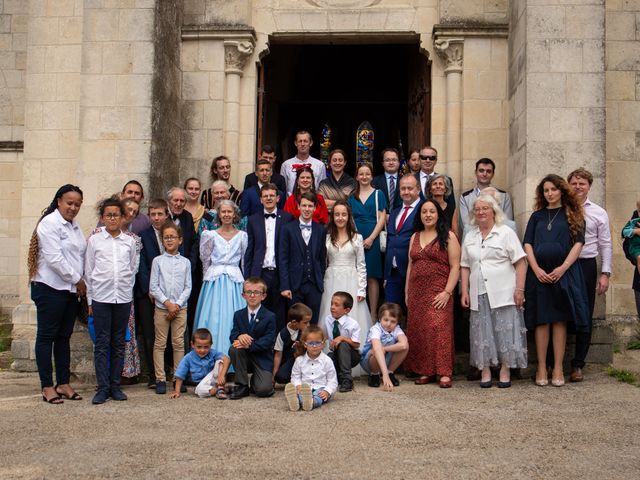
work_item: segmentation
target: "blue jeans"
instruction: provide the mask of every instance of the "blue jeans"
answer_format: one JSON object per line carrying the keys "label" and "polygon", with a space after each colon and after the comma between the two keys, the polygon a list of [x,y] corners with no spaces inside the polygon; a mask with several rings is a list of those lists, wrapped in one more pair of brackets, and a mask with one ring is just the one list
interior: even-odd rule
{"label": "blue jeans", "polygon": [[94,301],[92,303],[96,340],[94,348],[94,360],[99,390],[107,391],[111,388],[119,388],[124,359],[125,335],[131,306],[131,302],[120,304],[103,303]]}
{"label": "blue jeans", "polygon": [[[312,389],[313,405],[313,409],[320,408],[324,402],[325,403],[326,403],[332,398],[331,395],[325,400],[324,401],[320,395],[320,393],[325,390],[321,388],[319,389]],[[301,395],[298,395],[298,399],[301,406],[303,402]]]}
{"label": "blue jeans", "polygon": [[74,293],[64,290],[57,290],[41,282],[31,282],[31,298],[35,303],[37,311],[37,328],[35,348],[36,361],[42,388],[54,386],[53,379],[52,350],[55,363],[57,384],[69,384],[70,372],[70,339],[79,309],[78,299]]}

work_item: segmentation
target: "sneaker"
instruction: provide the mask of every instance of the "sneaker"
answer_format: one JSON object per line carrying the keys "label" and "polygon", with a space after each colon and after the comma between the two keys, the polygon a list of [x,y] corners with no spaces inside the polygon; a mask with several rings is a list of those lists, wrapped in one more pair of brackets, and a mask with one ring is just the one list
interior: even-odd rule
{"label": "sneaker", "polygon": [[353,390],[353,384],[352,380],[348,379],[343,379],[340,384],[339,388],[339,392],[346,393],[344,392],[349,392]]}
{"label": "sneaker", "polygon": [[109,397],[109,393],[108,389],[99,389],[95,395],[92,400],[92,404],[96,405],[103,404],[107,401]]}
{"label": "sneaker", "polygon": [[368,386],[374,388],[376,388],[380,386],[381,381],[380,374],[370,374],[368,377]]}
{"label": "sneaker", "polygon": [[128,398],[126,394],[119,388],[112,388],[110,394],[111,398],[116,401],[126,401]]}
{"label": "sneaker", "polygon": [[166,382],[164,381],[157,381],[156,384],[155,391],[156,389],[156,394],[165,394],[166,392]]}
{"label": "sneaker", "polygon": [[[180,389],[180,393],[187,393],[187,387],[184,382],[183,382]],[[175,391],[175,381],[173,381],[173,388]]]}
{"label": "sneaker", "polygon": [[400,381],[397,378],[393,372],[389,372],[389,377],[391,382],[394,387],[398,387],[400,385]]}
{"label": "sneaker", "polygon": [[296,387],[292,383],[288,383],[285,387],[285,391],[284,391],[288,406],[290,411],[298,411],[300,408],[300,403],[296,391]]}
{"label": "sneaker", "polygon": [[313,399],[311,386],[307,384],[302,384],[300,388],[300,395],[302,398],[302,409],[305,411],[311,411],[313,408]]}

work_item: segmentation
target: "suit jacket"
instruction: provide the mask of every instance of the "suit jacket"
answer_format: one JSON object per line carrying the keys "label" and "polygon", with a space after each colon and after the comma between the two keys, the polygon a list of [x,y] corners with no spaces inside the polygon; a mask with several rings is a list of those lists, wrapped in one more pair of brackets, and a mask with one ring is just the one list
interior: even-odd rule
{"label": "suit jacket", "polygon": [[248,334],[253,338],[253,342],[248,350],[254,360],[261,369],[271,372],[273,369],[273,350],[276,334],[276,322],[275,315],[262,305],[258,310],[255,323],[252,329],[249,324],[249,316],[247,307],[237,311],[234,314],[232,330],[229,339],[232,344],[241,334]]}
{"label": "suit jacket", "polygon": [[394,196],[393,202],[390,201],[389,196],[388,185],[386,179],[386,175],[384,174],[376,176],[372,181],[372,186],[377,189],[381,190],[384,194],[387,200],[389,207],[389,211],[402,205],[402,200],[399,194],[400,193],[399,184],[399,180],[401,177],[399,171],[396,175],[396,188]]}
{"label": "suit jacket", "polygon": [[[302,284],[303,280],[304,252],[306,246],[301,231],[299,221],[292,221],[283,226],[280,234],[279,251],[279,263],[278,267],[281,291],[289,290],[294,291],[298,290]],[[323,292],[324,275],[326,267],[326,232],[324,226],[313,221],[312,226],[312,234],[309,243],[312,255],[312,261],[314,269],[314,280],[319,290]]]}
{"label": "suit jacket", "polygon": [[[453,184],[451,177],[445,175],[445,181],[448,187],[451,191],[450,195],[446,196],[445,200],[450,207],[452,207],[452,211],[455,211],[456,205],[454,189]],[[421,187],[420,178],[420,171],[414,174],[418,182],[419,187]],[[426,198],[425,192],[421,190],[420,195],[420,199],[424,201]]]}
{"label": "suit jacket", "polygon": [[[252,276],[260,277],[266,251],[266,231],[263,210],[249,217],[247,225],[248,243],[244,264],[245,271],[244,272],[245,278]],[[290,214],[279,209],[276,209],[275,243],[274,241],[276,266],[280,266],[279,257],[279,248],[278,248],[282,227],[294,219]]]}
{"label": "suit jacket", "polygon": [[[243,191],[240,204],[240,209],[243,216],[250,216],[259,212],[263,212],[264,207],[263,206],[260,199],[260,191],[257,184]],[[277,204],[277,208],[280,209],[284,208],[286,195],[282,190],[278,190],[279,199]]]}
{"label": "suit jacket", "polygon": [[[279,191],[284,192],[286,197],[286,182],[284,177],[280,173],[273,171],[271,178],[271,183],[274,183],[277,187]],[[243,190],[248,190],[249,188],[258,184],[258,179],[256,174],[253,172],[248,174],[247,174],[245,178]],[[287,199],[284,197],[283,201]]]}
{"label": "suit jacket", "polygon": [[153,226],[151,226],[139,233],[142,245],[142,250],[140,256],[140,262],[138,271],[136,277],[135,290],[136,296],[140,297],[148,294],[149,290],[150,277],[150,273],[153,259],[161,254],[160,249]]}
{"label": "suit jacket", "polygon": [[174,217],[171,213],[170,216],[175,222],[175,218],[179,219],[180,227],[182,231],[183,241],[179,250],[180,254],[190,260],[192,273],[195,271],[199,257],[199,240],[196,232],[195,231],[193,217],[187,210],[184,210],[178,217]]}
{"label": "suit jacket", "polygon": [[399,207],[391,212],[387,229],[387,247],[385,259],[385,277],[389,278],[392,268],[395,255],[397,268],[402,275],[406,276],[408,265],[409,245],[411,236],[414,232],[414,222],[423,202],[421,200],[405,220],[400,231],[396,232],[396,220],[403,210],[403,207]]}

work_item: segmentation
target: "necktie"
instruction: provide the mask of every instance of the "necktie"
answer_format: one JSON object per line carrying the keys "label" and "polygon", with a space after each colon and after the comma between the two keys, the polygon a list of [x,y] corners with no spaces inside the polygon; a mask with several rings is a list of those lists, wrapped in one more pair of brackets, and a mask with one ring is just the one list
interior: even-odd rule
{"label": "necktie", "polygon": [[265,213],[264,216],[265,219],[272,218],[276,218],[276,214],[274,213]]}
{"label": "necktie", "polygon": [[335,320],[333,324],[333,337],[334,339],[340,336],[341,335],[339,327],[339,321],[337,320]]}
{"label": "necktie", "polygon": [[299,224],[301,230],[305,230],[306,229],[310,231],[312,227],[310,226],[312,225],[303,224]]}
{"label": "necktie", "polygon": [[395,176],[390,176],[389,179],[389,201],[390,205],[393,205],[395,197],[395,192],[396,188],[395,183]]}
{"label": "necktie", "polygon": [[253,328],[255,324],[255,319],[256,315],[255,313],[251,313],[250,315],[250,319],[249,323],[250,325],[250,329],[254,329]]}
{"label": "necktie", "polygon": [[399,232],[401,230],[404,223],[408,214],[408,212],[410,208],[409,206],[405,206],[404,209],[402,216],[401,216],[398,224],[396,230],[396,232]]}

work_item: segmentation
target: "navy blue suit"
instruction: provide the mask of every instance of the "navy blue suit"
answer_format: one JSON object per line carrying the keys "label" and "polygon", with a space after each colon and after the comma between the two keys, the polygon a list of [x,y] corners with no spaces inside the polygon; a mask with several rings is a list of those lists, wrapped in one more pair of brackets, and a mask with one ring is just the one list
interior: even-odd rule
{"label": "navy blue suit", "polygon": [[[386,281],[385,292],[385,301],[400,304],[406,312],[405,295],[405,283],[408,265],[408,260],[410,245],[410,239],[414,231],[414,221],[420,210],[423,201],[419,201],[417,205],[406,218],[400,230],[396,232],[396,221],[402,214],[404,206],[395,209],[391,212],[387,229],[387,249],[385,258],[384,277]],[[395,258],[396,267],[393,266],[393,259]]]}
{"label": "navy blue suit", "polygon": [[311,323],[317,324],[323,288],[324,276],[326,265],[326,232],[324,227],[316,222],[312,222],[312,232],[308,246],[310,254],[310,272],[306,271],[307,259],[305,255],[307,247],[302,236],[299,220],[284,224],[280,235],[279,248],[279,262],[280,291],[292,291],[292,303],[301,302],[307,305],[313,312]]}
{"label": "navy blue suit", "polygon": [[377,189],[381,190],[384,194],[387,200],[387,204],[389,205],[389,211],[402,205],[402,200],[399,194],[400,190],[399,185],[399,181],[401,177],[400,173],[398,171],[395,175],[396,178],[395,183],[396,187],[393,202],[390,201],[389,196],[388,183],[387,185],[386,175],[384,174],[376,176],[372,181],[372,186]]}
{"label": "navy blue suit", "polygon": [[252,366],[253,374],[251,382],[254,391],[257,396],[270,396],[273,392],[272,380],[273,360],[273,348],[276,336],[275,315],[262,305],[258,311],[254,325],[250,326],[248,308],[246,307],[234,313],[233,325],[229,339],[232,344],[241,334],[246,334],[252,337],[253,341],[248,349],[238,349],[231,346],[229,352],[232,364],[235,370],[235,383],[239,385],[248,386],[248,367]]}
{"label": "navy blue suit", "polygon": [[286,323],[286,300],[281,296],[280,283],[278,271],[279,261],[279,251],[278,246],[282,227],[293,220],[292,215],[277,208],[275,212],[276,216],[274,245],[276,269],[262,269],[266,250],[266,233],[264,211],[261,204],[262,211],[249,217],[247,224],[248,244],[244,262],[244,273],[245,279],[253,276],[262,278],[267,284],[267,296],[263,304],[275,314],[277,331],[281,330]]}
{"label": "navy blue suit", "polygon": [[[254,185],[244,190],[241,198],[240,209],[243,216],[250,216],[259,212],[263,212],[264,207],[263,206],[260,199],[260,191],[258,186]],[[277,205],[277,209],[283,209],[286,201],[286,194],[282,191],[278,190],[279,199]]]}
{"label": "navy blue suit", "polygon": [[[284,177],[280,173],[273,171],[271,176],[270,183],[275,184],[278,189],[282,192],[286,192],[286,182]],[[258,179],[256,174],[257,173],[253,172],[246,175],[244,183],[243,190],[248,190],[249,188],[258,184]]]}

